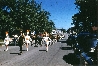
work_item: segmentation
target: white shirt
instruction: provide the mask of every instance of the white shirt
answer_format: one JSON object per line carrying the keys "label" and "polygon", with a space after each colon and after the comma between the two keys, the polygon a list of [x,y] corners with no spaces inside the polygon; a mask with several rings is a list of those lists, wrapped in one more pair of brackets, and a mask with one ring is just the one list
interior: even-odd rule
{"label": "white shirt", "polygon": [[25,39],[26,43],[30,43],[30,36],[26,35],[28,36],[25,36]]}
{"label": "white shirt", "polygon": [[5,45],[6,44],[9,44],[10,39],[8,35],[4,40]]}
{"label": "white shirt", "polygon": [[48,37],[43,37],[44,41],[50,41],[52,40]]}
{"label": "white shirt", "polygon": [[49,44],[50,41],[51,43],[51,39],[48,37],[43,37],[43,38],[47,45]]}
{"label": "white shirt", "polygon": [[48,41],[48,38],[50,37],[43,37],[44,41]]}

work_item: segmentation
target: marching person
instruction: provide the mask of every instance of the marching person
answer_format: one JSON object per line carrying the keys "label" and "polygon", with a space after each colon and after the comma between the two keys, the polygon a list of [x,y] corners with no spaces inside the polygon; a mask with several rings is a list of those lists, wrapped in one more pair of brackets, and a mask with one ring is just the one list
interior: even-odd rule
{"label": "marching person", "polygon": [[49,45],[53,45],[54,43],[54,36],[51,34],[49,34],[49,38],[51,39],[51,44]]}
{"label": "marching person", "polygon": [[27,30],[27,35],[25,37],[26,47],[28,52],[28,46],[30,43],[30,41],[29,30]]}
{"label": "marching person", "polygon": [[31,39],[32,39],[31,47],[34,43],[35,41],[35,35],[32,35]]}
{"label": "marching person", "polygon": [[47,32],[45,32],[45,34],[43,38],[46,44],[45,43],[46,48],[46,52],[48,52],[48,47],[51,40],[48,36]]}
{"label": "marching person", "polygon": [[39,42],[37,43],[41,46],[42,46],[41,41],[42,41],[42,37],[40,32],[39,35],[37,37]]}
{"label": "marching person", "polygon": [[6,33],[6,37],[5,37],[4,41],[6,48],[5,52],[6,51],[8,51],[8,45],[10,41],[10,39],[8,33],[9,32],[4,32]]}
{"label": "marching person", "polygon": [[24,38],[25,38],[22,32],[23,31],[20,31],[21,35],[19,37],[19,41],[18,42],[20,49],[20,53],[22,53],[22,46],[24,42]]}

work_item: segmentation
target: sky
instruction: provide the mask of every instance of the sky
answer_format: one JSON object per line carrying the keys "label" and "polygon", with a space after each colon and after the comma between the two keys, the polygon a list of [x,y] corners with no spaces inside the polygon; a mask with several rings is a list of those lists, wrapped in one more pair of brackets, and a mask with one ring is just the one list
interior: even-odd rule
{"label": "sky", "polygon": [[34,0],[38,3],[41,3],[42,1],[42,5],[41,6],[43,10],[44,8],[44,10],[49,12],[51,15],[49,18],[50,18],[50,21],[51,19],[54,23],[56,27],[56,28],[60,29],[61,28],[67,29],[71,27],[72,26],[74,25],[71,25],[72,21],[72,16],[78,12],[78,10],[74,8],[76,8],[76,4],[75,6],[74,2],[75,4],[75,0]]}

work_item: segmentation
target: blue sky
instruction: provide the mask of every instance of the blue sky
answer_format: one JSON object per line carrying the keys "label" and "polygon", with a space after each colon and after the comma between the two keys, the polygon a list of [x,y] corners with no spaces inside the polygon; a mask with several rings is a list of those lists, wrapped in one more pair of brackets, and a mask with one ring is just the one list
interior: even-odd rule
{"label": "blue sky", "polygon": [[76,8],[75,3],[74,5],[75,0],[34,0],[38,3],[41,3],[42,1],[42,6],[41,4],[42,9],[46,10],[46,11],[50,12],[51,16],[50,15],[50,20],[52,20],[55,24],[56,28],[62,28],[67,29],[71,27],[72,19],[71,19],[73,15],[77,13],[78,11],[78,10],[74,8]]}

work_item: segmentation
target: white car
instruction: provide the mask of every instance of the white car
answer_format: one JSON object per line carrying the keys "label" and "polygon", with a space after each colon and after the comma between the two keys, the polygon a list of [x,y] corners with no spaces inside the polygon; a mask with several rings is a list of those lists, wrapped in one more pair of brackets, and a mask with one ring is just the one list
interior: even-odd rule
{"label": "white car", "polygon": [[60,39],[63,39],[65,36],[61,34],[59,35]]}

